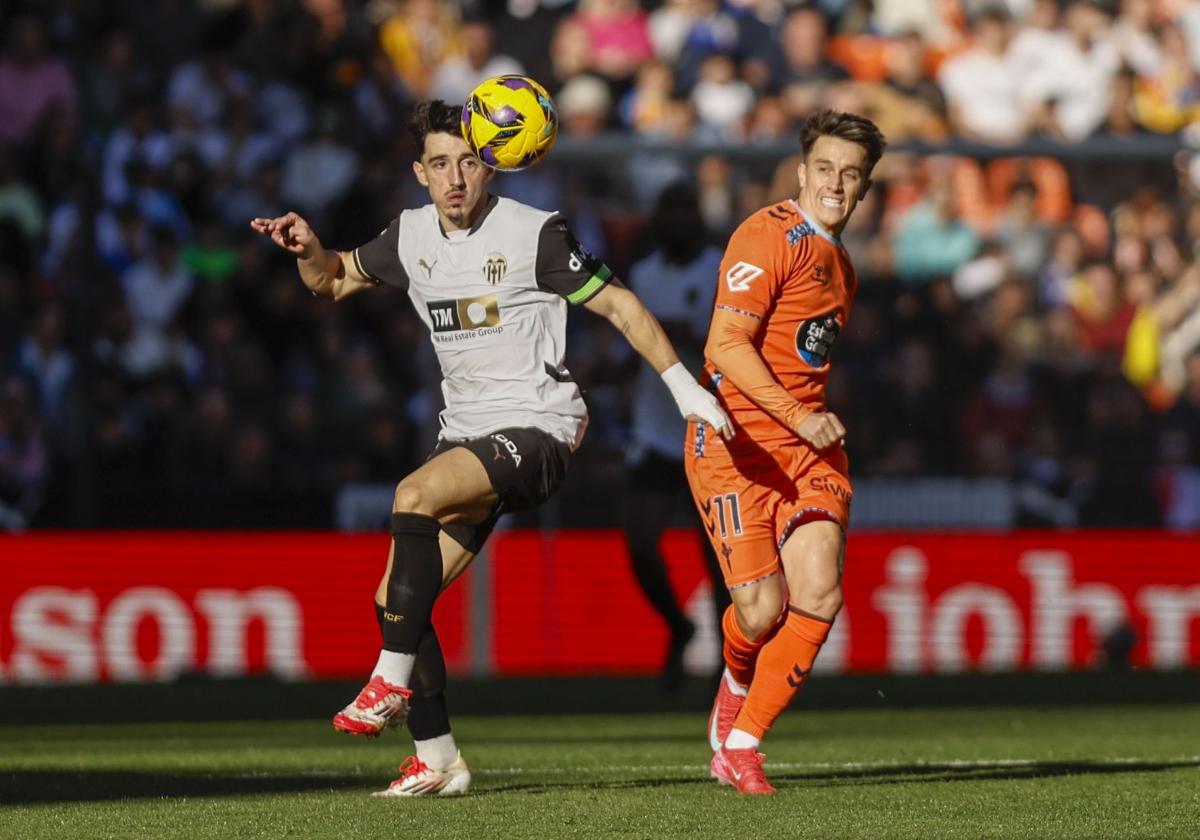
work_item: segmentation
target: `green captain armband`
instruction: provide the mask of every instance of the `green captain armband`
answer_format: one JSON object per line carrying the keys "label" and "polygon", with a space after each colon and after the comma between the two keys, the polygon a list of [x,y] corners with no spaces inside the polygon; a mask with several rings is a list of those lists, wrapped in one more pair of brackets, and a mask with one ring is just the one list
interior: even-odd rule
{"label": "green captain armband", "polygon": [[600,264],[593,275],[575,291],[566,297],[569,303],[576,305],[584,303],[590,299],[613,278],[612,272],[606,265]]}

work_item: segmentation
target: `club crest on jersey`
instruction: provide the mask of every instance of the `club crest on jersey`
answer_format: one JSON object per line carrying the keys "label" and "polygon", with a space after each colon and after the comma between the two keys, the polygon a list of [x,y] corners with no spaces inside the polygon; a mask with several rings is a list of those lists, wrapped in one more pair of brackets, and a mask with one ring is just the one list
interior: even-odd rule
{"label": "club crest on jersey", "polygon": [[806,363],[815,368],[824,367],[828,362],[830,354],[840,332],[840,326],[834,314],[830,313],[801,323],[796,333],[796,345],[798,354]]}
{"label": "club crest on jersey", "polygon": [[503,254],[496,252],[492,252],[487,255],[482,267],[482,272],[485,279],[489,284],[496,285],[503,279],[507,271],[507,261]]}
{"label": "club crest on jersey", "polygon": [[428,301],[427,305],[432,329],[435,334],[472,331],[496,327],[500,324],[500,310],[496,296],[483,296],[471,298],[448,300]]}

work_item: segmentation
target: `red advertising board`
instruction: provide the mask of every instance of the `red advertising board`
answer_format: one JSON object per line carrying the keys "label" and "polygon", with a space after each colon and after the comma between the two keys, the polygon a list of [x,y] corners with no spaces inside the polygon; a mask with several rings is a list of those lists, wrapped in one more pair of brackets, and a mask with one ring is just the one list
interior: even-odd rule
{"label": "red advertising board", "polygon": [[[0,682],[164,680],[192,671],[226,677],[269,671],[288,678],[360,677],[370,669],[379,648],[371,599],[386,557],[388,536],[318,533],[76,532],[0,536]],[[1084,668],[1094,665],[1106,639],[1132,639],[1132,662],[1153,668],[1200,665],[1200,540],[1147,531],[1008,534],[854,534],[850,540],[844,585],[846,605],[817,666],[825,671],[929,671]],[[439,601],[434,618],[452,671],[507,675],[544,674],[653,673],[667,641],[663,629],[636,588],[619,531],[498,532],[479,568],[454,585]],[[712,625],[696,534],[673,530],[662,541],[672,580],[695,620]],[[691,661],[708,668],[715,653],[711,634],[701,633]]]}

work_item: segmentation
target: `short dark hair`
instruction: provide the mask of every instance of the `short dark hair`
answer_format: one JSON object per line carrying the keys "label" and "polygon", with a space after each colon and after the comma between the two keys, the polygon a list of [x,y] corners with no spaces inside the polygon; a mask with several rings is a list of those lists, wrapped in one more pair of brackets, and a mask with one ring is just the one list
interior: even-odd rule
{"label": "short dark hair", "polygon": [[451,105],[439,99],[417,103],[407,123],[407,127],[416,144],[418,155],[423,155],[425,139],[431,133],[444,133],[456,136],[461,136],[460,124],[461,120],[462,106]]}
{"label": "short dark hair", "polygon": [[835,111],[831,109],[823,109],[812,114],[805,120],[801,132],[801,144],[805,158],[810,153],[818,138],[822,136],[833,136],[859,145],[867,151],[867,176],[882,157],[887,144],[886,139],[876,124],[870,119],[851,113]]}

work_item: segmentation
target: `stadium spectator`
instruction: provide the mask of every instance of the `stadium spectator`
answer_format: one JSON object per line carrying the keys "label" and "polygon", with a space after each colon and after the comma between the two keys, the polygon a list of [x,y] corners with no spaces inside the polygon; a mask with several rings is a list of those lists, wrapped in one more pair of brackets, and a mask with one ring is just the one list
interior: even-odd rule
{"label": "stadium spectator", "polygon": [[1073,279],[1069,291],[1071,307],[1079,325],[1079,333],[1084,347],[1092,354],[1119,358],[1124,354],[1125,343],[1134,314],[1134,308],[1126,302],[1121,286],[1121,280],[1111,266],[1101,261],[1083,267],[1082,272]]}
{"label": "stadium spectator", "polygon": [[641,63],[652,58],[654,53],[648,30],[647,16],[635,0],[580,0],[575,18],[586,39],[590,69],[611,80],[622,81],[632,77]]}
{"label": "stadium spectator", "polygon": [[180,332],[179,315],[191,296],[194,286],[194,278],[180,262],[178,239],[168,227],[157,227],[152,234],[153,245],[150,254],[135,263],[120,280],[130,321],[130,333],[122,351],[125,367],[134,375],[145,376],[184,361],[190,355],[188,339]]}
{"label": "stadium spectator", "polygon": [[1010,51],[1011,22],[1007,12],[1000,6],[991,6],[980,14],[974,25],[974,43],[970,48],[947,59],[939,71],[938,81],[945,95],[951,127],[961,137],[999,144],[1016,142],[1026,135],[1028,126],[1019,86],[1024,70],[1016,64]]}
{"label": "stadium spectator", "polygon": [[564,132],[574,137],[583,138],[594,136],[606,128],[611,105],[611,95],[606,84],[596,76],[588,74],[576,76],[569,80],[559,92],[556,101]]}
{"label": "stadium spectator", "polygon": [[979,240],[975,233],[958,218],[954,203],[954,196],[950,178],[951,161],[930,161],[924,199],[901,218],[895,239],[895,271],[903,282],[914,284],[924,283],[937,276],[949,274],[975,256],[979,247]]}
{"label": "stadium spectator", "polygon": [[1194,466],[1200,466],[1200,350],[1195,350],[1185,360],[1183,386],[1177,401],[1166,414],[1164,420],[1167,427],[1179,431],[1185,436],[1187,444],[1187,461]]}
{"label": "stadium spectator", "polygon": [[51,454],[35,403],[36,399],[25,381],[14,375],[0,381],[0,529],[14,531],[24,530],[40,508],[50,474]]}
{"label": "stadium spectator", "polygon": [[1200,528],[1200,468],[1190,454],[1193,443],[1182,429],[1169,427],[1160,434],[1158,447],[1160,464],[1155,470],[1153,481],[1165,526],[1180,531],[1195,531]]}
{"label": "stadium spectator", "polygon": [[52,119],[61,120],[70,131],[77,117],[78,87],[65,62],[46,54],[46,34],[43,24],[36,16],[20,15],[10,25],[8,42],[0,63],[0,144],[33,145]]}
{"label": "stadium spectator", "polygon": [[674,84],[674,76],[671,66],[663,61],[653,60],[641,64],[631,87],[619,100],[617,110],[621,125],[644,135],[657,135],[667,133],[668,110]]}
{"label": "stadium spectator", "polygon": [[56,305],[46,305],[34,318],[32,328],[17,350],[17,368],[34,386],[40,413],[59,453],[70,451],[76,444],[75,429],[77,407],[74,403],[77,366],[74,356],[64,345],[64,326],[62,312]]}
{"label": "stadium spectator", "polygon": [[1160,36],[1155,33],[1155,0],[1119,0],[1119,13],[1112,27],[1112,42],[1122,63],[1138,76],[1153,77],[1160,71],[1164,56]]}
{"label": "stadium spectator", "polygon": [[1176,132],[1200,120],[1200,80],[1183,32],[1179,26],[1168,23],[1161,29],[1161,55],[1151,68],[1140,71],[1133,84],[1132,105],[1137,121],[1150,131],[1161,133]]}
{"label": "stadium spectator", "polygon": [[1101,127],[1110,111],[1113,84],[1119,67],[1120,57],[1111,39],[1110,22],[1105,6],[1093,0],[1071,0],[1063,15],[1063,30],[1035,67],[1021,77],[1021,96],[1030,111],[1033,128],[1052,137],[1075,141],[1084,139]]}
{"label": "stadium spectator", "polygon": [[252,81],[249,75],[236,66],[226,44],[211,43],[205,46],[206,52],[202,57],[186,61],[178,66],[168,82],[166,101],[173,122],[180,119],[190,126],[207,127],[220,123],[233,101],[244,98],[250,93]]}
{"label": "stadium spectator", "polygon": [[667,0],[648,13],[647,28],[654,52],[658,59],[672,65],[678,60],[696,20],[697,4],[691,0]]}
{"label": "stadium spectator", "polygon": [[906,32],[918,32],[924,41],[939,48],[951,47],[958,38],[957,28],[959,23],[955,16],[958,11],[958,4],[939,3],[934,0],[876,0],[871,6],[871,23],[874,30],[890,35],[896,35]]}
{"label": "stadium spectator", "polygon": [[435,0],[402,0],[395,13],[382,23],[379,29],[379,41],[391,61],[397,75],[414,99],[425,97],[429,92],[432,74],[442,61],[458,54],[461,48],[456,5]]}
{"label": "stadium spectator", "polygon": [[740,139],[745,135],[746,123],[754,107],[755,97],[753,89],[736,75],[736,67],[732,58],[721,54],[712,54],[701,63],[698,80],[690,97],[697,116],[701,136],[716,140],[731,140]]}
{"label": "stadium spectator", "polygon": [[993,234],[993,238],[1006,258],[1008,265],[1017,275],[1032,279],[1046,262],[1050,249],[1053,232],[1050,226],[1045,224],[1038,218],[1036,210],[1037,188],[1033,181],[1019,181],[1011,187],[1007,205],[1002,212]]}
{"label": "stadium spectator", "polygon": [[931,143],[945,142],[949,135],[949,127],[945,118],[946,108],[945,97],[938,85],[926,71],[926,54],[924,45],[917,32],[910,32],[894,39],[886,53],[887,75],[882,84],[872,86],[869,101],[877,122],[886,135],[896,141],[916,139]]}
{"label": "stadium spectator", "polygon": [[313,134],[306,143],[295,148],[288,156],[284,165],[280,187],[281,196],[285,202],[299,207],[316,218],[324,218],[324,213],[350,189],[359,173],[359,157],[342,136],[350,125],[344,114],[328,108],[318,116]]}
{"label": "stadium spectator", "polygon": [[817,8],[804,6],[789,12],[781,28],[779,38],[784,60],[784,97],[791,115],[796,119],[826,105],[825,90],[833,83],[848,80],[850,75],[846,68],[829,57],[825,48],[828,33],[825,18]]}
{"label": "stadium spectator", "polygon": [[433,74],[431,82],[431,90],[434,97],[450,102],[465,102],[473,89],[485,79],[500,75],[523,74],[524,70],[519,61],[509,55],[495,52],[495,29],[485,20],[474,19],[463,21],[459,33],[462,45],[462,53],[448,57],[439,64]]}
{"label": "stadium spectator", "polygon": [[743,16],[737,16],[717,0],[690,0],[690,24],[676,63],[676,94],[685,95],[692,90],[698,79],[700,66],[707,57],[714,54],[737,56],[741,54],[744,41],[742,26]]}

